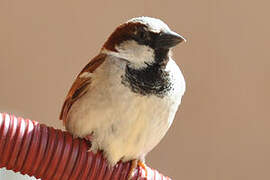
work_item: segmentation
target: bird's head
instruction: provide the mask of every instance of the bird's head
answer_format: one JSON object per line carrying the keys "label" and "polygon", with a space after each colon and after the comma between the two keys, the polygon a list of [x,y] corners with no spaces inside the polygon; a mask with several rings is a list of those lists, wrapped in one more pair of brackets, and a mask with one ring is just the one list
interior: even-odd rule
{"label": "bird's head", "polygon": [[174,32],[162,21],[158,19],[149,17],[137,17],[130,20],[116,28],[117,29],[113,32],[105,43],[102,50],[105,53],[126,60],[130,66],[136,69],[141,69],[155,63],[165,64],[163,62],[167,62],[168,56],[170,49],[179,43],[186,40],[181,36]]}

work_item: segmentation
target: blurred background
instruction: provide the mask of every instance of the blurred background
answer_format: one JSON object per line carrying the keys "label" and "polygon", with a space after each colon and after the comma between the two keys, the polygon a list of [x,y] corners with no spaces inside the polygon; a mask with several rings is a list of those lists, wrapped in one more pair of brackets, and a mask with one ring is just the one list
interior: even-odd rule
{"label": "blurred background", "polygon": [[[110,1],[106,0],[94,1],[51,1],[37,1],[33,0],[23,1],[0,0],[0,112],[7,112],[44,123],[62,129],[62,123],[58,120],[59,112],[65,97],[75,77],[88,61],[97,54],[106,39],[116,26],[135,16],[152,16],[162,19],[175,31],[187,38],[188,42],[181,44],[174,49],[174,58],[182,69],[187,83],[187,89],[173,125],[164,139],[147,157],[147,164],[174,179],[181,180],[269,180],[270,154],[270,122],[269,118],[270,62],[269,41],[270,43],[269,6],[269,1],[233,0],[216,0],[192,1],[188,0],[174,1],[153,0],[145,1]],[[11,174],[1,170],[0,179],[12,179]],[[14,179],[27,178],[17,174]]]}

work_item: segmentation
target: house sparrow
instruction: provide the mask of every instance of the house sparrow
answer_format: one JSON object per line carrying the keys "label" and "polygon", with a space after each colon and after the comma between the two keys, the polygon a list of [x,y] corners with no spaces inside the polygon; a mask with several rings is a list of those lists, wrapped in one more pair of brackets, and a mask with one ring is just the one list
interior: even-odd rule
{"label": "house sparrow", "polygon": [[149,17],[138,17],[132,19],[121,25],[113,32],[103,46],[99,54],[88,63],[79,74],[68,93],[61,111],[60,119],[63,120],[66,129],[73,135],[91,140],[91,151],[102,150],[111,167],[121,160],[124,162],[132,160],[134,169],[139,161],[143,167],[146,154],[156,146],[167,132],[173,121],[180,102],[185,90],[185,81],[179,68],[175,62],[171,57],[171,48],[186,39],[174,32],[161,20]]}

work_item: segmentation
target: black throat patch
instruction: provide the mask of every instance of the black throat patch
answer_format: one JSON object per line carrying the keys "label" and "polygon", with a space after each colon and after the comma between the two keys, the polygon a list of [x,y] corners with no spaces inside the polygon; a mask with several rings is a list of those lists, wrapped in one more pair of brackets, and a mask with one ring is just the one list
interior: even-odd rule
{"label": "black throat patch", "polygon": [[122,77],[122,84],[128,87],[135,93],[146,96],[151,95],[155,95],[161,98],[165,96],[172,86],[170,82],[169,75],[169,73],[165,71],[165,66],[157,63],[156,64],[150,65],[147,67],[143,69],[136,69],[130,68],[127,64],[126,68],[125,73]]}

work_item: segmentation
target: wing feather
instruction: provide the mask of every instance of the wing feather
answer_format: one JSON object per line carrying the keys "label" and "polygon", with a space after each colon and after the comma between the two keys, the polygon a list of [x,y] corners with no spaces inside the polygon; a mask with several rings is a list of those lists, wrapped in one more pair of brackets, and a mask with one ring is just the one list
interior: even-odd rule
{"label": "wing feather", "polygon": [[67,120],[67,116],[71,107],[72,107],[73,103],[80,98],[88,91],[88,87],[90,86],[91,82],[91,77],[89,76],[83,76],[83,73],[92,73],[105,61],[106,55],[104,54],[99,54],[99,55],[92,59],[83,69],[79,74],[73,84],[67,95],[63,105],[62,108],[60,115],[60,120],[63,120],[64,124],[65,124]]}

